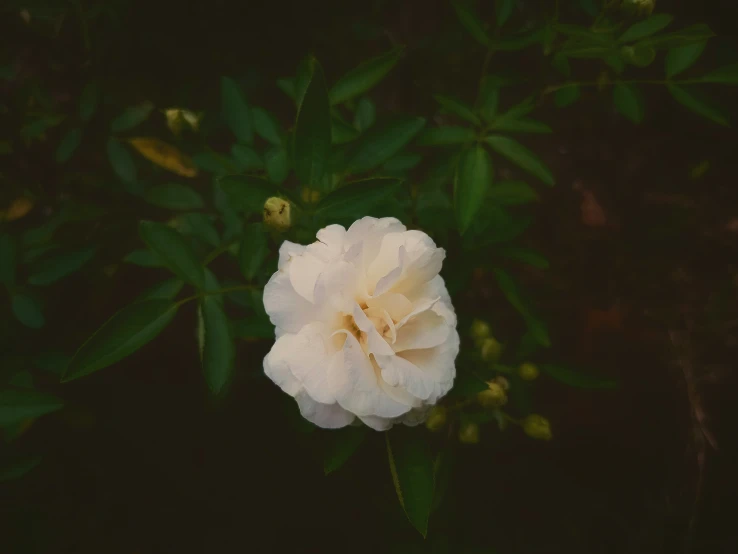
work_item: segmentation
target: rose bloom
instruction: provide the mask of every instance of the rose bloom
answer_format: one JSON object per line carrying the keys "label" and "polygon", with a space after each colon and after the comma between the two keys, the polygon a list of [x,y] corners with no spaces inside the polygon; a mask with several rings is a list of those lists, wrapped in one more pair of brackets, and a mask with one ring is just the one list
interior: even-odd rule
{"label": "rose bloom", "polygon": [[294,397],[303,416],[322,428],[338,428],[351,424],[357,417],[372,429],[385,430],[398,422],[413,426],[424,420],[430,407],[451,389],[455,375],[454,362],[459,350],[456,317],[444,282],[439,273],[446,254],[424,232],[408,229],[396,219],[364,217],[346,229],[339,225],[331,225],[317,232],[318,242],[305,246],[285,241],[280,248],[278,269],[264,289],[264,305],[276,330],[277,340],[264,360],[264,372],[286,393]]}

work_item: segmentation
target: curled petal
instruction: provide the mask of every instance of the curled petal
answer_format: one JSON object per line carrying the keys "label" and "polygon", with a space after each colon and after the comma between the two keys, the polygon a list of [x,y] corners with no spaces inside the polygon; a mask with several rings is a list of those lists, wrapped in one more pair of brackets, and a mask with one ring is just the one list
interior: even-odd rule
{"label": "curled petal", "polygon": [[263,300],[265,309],[272,323],[278,328],[289,333],[297,333],[305,325],[318,319],[318,312],[315,306],[296,292],[292,285],[288,273],[279,270],[270,279],[264,289]]}
{"label": "curled petal", "polygon": [[326,404],[315,401],[309,394],[302,392],[295,396],[302,417],[322,428],[333,429],[344,427],[354,422],[355,416],[342,408],[337,403]]}

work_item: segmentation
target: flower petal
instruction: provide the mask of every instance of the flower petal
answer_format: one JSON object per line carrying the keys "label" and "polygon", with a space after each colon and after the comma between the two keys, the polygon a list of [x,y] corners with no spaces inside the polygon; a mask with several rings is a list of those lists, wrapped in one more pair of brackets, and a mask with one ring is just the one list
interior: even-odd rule
{"label": "flower petal", "polygon": [[293,287],[298,294],[311,303],[314,301],[314,293],[315,285],[319,275],[326,268],[326,263],[317,257],[308,252],[293,258],[287,268],[290,276],[290,281]]}
{"label": "flower petal", "polygon": [[374,416],[364,416],[360,417],[361,421],[371,428],[377,431],[385,431],[390,429],[393,425],[393,420]]}
{"label": "flower petal", "polygon": [[379,296],[372,297],[367,299],[367,305],[372,308],[380,308],[387,311],[393,321],[397,322],[412,312],[413,308],[412,303],[403,295],[395,293],[386,293]]}
{"label": "flower petal", "polygon": [[309,421],[322,428],[334,429],[344,427],[354,422],[355,416],[341,407],[337,403],[327,404],[321,403],[316,401],[305,392],[301,392],[295,397],[302,416]]}
{"label": "flower petal", "polygon": [[429,403],[434,403],[451,389],[456,372],[454,363],[459,350],[459,335],[454,329],[445,343],[436,347],[416,350],[408,350],[398,353],[397,357],[401,357],[415,366],[439,384],[439,389],[427,399]]}
{"label": "flower petal", "polygon": [[289,333],[297,333],[305,325],[317,319],[318,313],[315,306],[296,292],[291,283],[288,273],[280,270],[271,277],[264,289],[263,300],[265,309],[272,323],[277,327]]}
{"label": "flower petal", "polygon": [[296,340],[296,335],[290,334],[283,334],[275,343],[272,348],[263,361],[263,366],[266,376],[281,388],[286,393],[294,397],[302,390],[302,386],[299,381],[290,370],[288,361],[289,353],[293,351]]}
{"label": "flower petal", "polygon": [[335,403],[335,396],[331,387],[328,382],[328,376],[329,366],[333,363],[341,363],[341,359],[336,359],[326,328],[322,323],[309,323],[289,342],[290,350],[284,354],[284,361],[305,390],[315,401],[325,404]]}
{"label": "flower petal", "polygon": [[286,264],[294,257],[302,255],[306,250],[305,246],[288,241],[284,241],[281,245],[279,251],[278,269],[283,269]]}
{"label": "flower petal", "polygon": [[377,362],[382,369],[381,376],[390,385],[404,389],[412,395],[422,400],[428,400],[435,393],[437,397],[440,391],[439,383],[435,381],[433,375],[425,372],[409,361],[399,356],[377,356]]}
{"label": "flower petal", "polygon": [[394,352],[399,352],[404,350],[429,348],[437,346],[445,342],[451,332],[451,328],[443,317],[439,315],[433,310],[427,310],[412,318],[400,328],[397,334],[397,338],[393,346]]}
{"label": "flower petal", "polygon": [[395,354],[392,348],[377,330],[374,325],[358,304],[354,304],[353,315],[354,321],[359,329],[367,335],[368,347],[369,352],[376,355],[382,354],[387,355]]}

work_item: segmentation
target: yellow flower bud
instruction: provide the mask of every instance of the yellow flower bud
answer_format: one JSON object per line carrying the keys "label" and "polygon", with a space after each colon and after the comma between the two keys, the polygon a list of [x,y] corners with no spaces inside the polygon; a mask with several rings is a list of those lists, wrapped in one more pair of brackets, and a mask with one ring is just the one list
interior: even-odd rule
{"label": "yellow flower bud", "polygon": [[491,337],[485,339],[482,343],[481,348],[481,356],[484,361],[495,362],[498,360],[502,352],[502,347],[498,341]]}
{"label": "yellow flower bud", "polygon": [[477,424],[471,422],[467,422],[461,425],[458,436],[460,442],[467,444],[474,444],[478,443],[480,439],[479,434],[479,428]]}
{"label": "yellow flower bud", "polygon": [[191,111],[178,108],[170,108],[163,111],[167,121],[167,125],[172,132],[174,134],[178,136],[187,127],[194,131],[198,131],[201,116]]}
{"label": "yellow flower bud", "polygon": [[493,382],[497,383],[501,388],[505,391],[509,390],[510,386],[508,379],[502,376],[498,376],[494,378]]}
{"label": "yellow flower bud", "polygon": [[489,337],[491,333],[491,330],[489,324],[480,320],[476,319],[472,322],[471,329],[471,335],[474,339],[480,343],[485,339]]}
{"label": "yellow flower bud", "polygon": [[304,187],[301,192],[301,196],[302,200],[306,203],[315,203],[319,200],[321,195],[319,191],[311,189],[307,187]]}
{"label": "yellow flower bud", "polygon": [[445,407],[439,406],[435,406],[430,412],[425,424],[427,428],[431,431],[438,431],[442,429],[445,425],[447,420],[447,411]]}
{"label": "yellow flower bud", "polygon": [[265,202],[264,209],[264,220],[265,224],[279,231],[286,231],[291,225],[291,205],[287,200],[277,197],[271,197]]}
{"label": "yellow flower bud", "polygon": [[524,380],[528,381],[532,381],[536,379],[539,375],[539,371],[536,365],[529,363],[524,363],[519,366],[518,372],[519,376]]}
{"label": "yellow flower bud", "polygon": [[542,440],[549,440],[552,438],[552,434],[549,421],[545,418],[537,414],[532,414],[523,419],[523,430],[531,438]]}
{"label": "yellow flower bud", "polygon": [[34,207],[34,201],[27,197],[19,197],[11,202],[6,211],[0,211],[0,221],[6,221],[11,222],[22,218],[28,214]]}
{"label": "yellow flower bud", "polygon": [[507,403],[507,396],[505,390],[497,383],[491,380],[488,384],[488,389],[482,391],[477,394],[477,400],[480,405],[487,407],[501,407]]}

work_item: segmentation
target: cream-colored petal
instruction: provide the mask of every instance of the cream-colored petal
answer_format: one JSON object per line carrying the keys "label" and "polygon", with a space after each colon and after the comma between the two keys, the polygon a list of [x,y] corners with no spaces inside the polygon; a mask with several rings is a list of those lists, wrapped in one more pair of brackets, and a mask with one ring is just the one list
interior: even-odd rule
{"label": "cream-colored petal", "polygon": [[312,303],[314,300],[314,293],[315,285],[319,275],[326,268],[326,263],[315,256],[307,252],[300,256],[292,258],[288,268],[291,283],[296,292],[305,299]]}
{"label": "cream-colored petal", "polygon": [[295,397],[302,416],[309,421],[322,428],[332,429],[341,428],[351,424],[354,420],[355,416],[342,408],[337,403],[327,404],[321,403],[316,401],[305,392],[301,392]]}
{"label": "cream-colored petal", "polygon": [[397,338],[394,344],[392,345],[395,352],[413,349],[421,349],[434,347],[444,343],[447,339],[452,329],[448,324],[444,318],[431,309],[423,312],[410,319],[397,332]]}
{"label": "cream-colored petal", "polygon": [[309,323],[298,334],[294,335],[289,345],[290,350],[284,354],[284,360],[292,373],[306,391],[315,401],[325,404],[335,403],[335,394],[328,381],[329,366],[333,363],[340,363],[341,359],[335,359],[335,351],[326,328],[322,323]]}
{"label": "cream-colored petal", "polygon": [[317,319],[319,315],[315,306],[295,291],[292,285],[288,274],[283,271],[277,271],[270,279],[264,289],[263,299],[265,310],[269,316],[272,323],[277,327],[289,333],[297,333],[305,325]]}
{"label": "cream-colored petal", "polygon": [[288,359],[291,352],[293,352],[296,342],[296,335],[292,334],[283,334],[275,343],[272,348],[263,361],[263,366],[265,374],[286,393],[293,397],[299,393],[303,388],[299,381],[290,370]]}
{"label": "cream-colored petal", "polygon": [[369,352],[376,355],[381,354],[386,355],[390,355],[394,354],[394,350],[379,333],[372,322],[363,311],[356,303],[353,310],[354,321],[359,329],[367,335],[367,343]]}
{"label": "cream-colored petal", "polygon": [[369,307],[375,308],[380,308],[386,310],[389,314],[393,321],[398,322],[413,311],[412,303],[404,295],[393,293],[386,293],[379,296],[368,298],[366,302]]}
{"label": "cream-colored petal", "polygon": [[431,374],[425,372],[409,361],[399,356],[376,356],[377,362],[382,369],[381,376],[390,385],[405,390],[413,396],[422,400],[427,400],[435,394],[437,396],[440,391],[440,387]]}
{"label": "cream-colored petal", "polygon": [[369,427],[377,431],[385,431],[390,429],[393,425],[393,419],[384,418],[373,416],[364,416],[359,419]]}
{"label": "cream-colored petal", "polygon": [[288,241],[284,241],[281,245],[279,251],[278,269],[284,269],[285,265],[294,257],[302,255],[306,250],[305,246]]}

